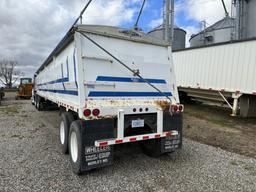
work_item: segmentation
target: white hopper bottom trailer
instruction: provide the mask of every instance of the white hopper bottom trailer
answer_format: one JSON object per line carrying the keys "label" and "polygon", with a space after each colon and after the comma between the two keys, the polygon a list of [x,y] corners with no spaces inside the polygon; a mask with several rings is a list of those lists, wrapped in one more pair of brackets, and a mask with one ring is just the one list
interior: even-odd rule
{"label": "white hopper bottom trailer", "polygon": [[256,39],[248,39],[250,40],[236,41],[216,44],[208,46],[192,48],[176,51],[173,54],[173,59],[175,67],[175,71],[177,76],[177,85],[178,85],[181,99],[183,96],[193,97],[197,99],[226,102],[232,110],[232,115],[236,116],[239,110],[242,117],[256,117],[256,56],[255,52],[256,48]]}
{"label": "white hopper bottom trailer", "polygon": [[78,25],[69,32],[35,74],[35,84],[34,95],[35,105],[38,110],[46,110],[48,105],[55,104],[59,107],[61,112],[60,131],[60,141],[63,153],[69,153],[73,171],[77,174],[93,169],[111,164],[113,160],[113,147],[118,144],[133,142],[140,142],[143,152],[150,156],[157,156],[180,149],[182,145],[182,116],[183,106],[179,104],[179,100],[172,60],[171,49],[169,45],[163,41],[151,38],[142,33],[137,31],[105,26]]}

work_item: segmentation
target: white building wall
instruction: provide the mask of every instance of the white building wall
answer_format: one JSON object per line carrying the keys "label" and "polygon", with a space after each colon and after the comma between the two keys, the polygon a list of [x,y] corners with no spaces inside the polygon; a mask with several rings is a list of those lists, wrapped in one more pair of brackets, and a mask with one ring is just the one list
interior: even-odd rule
{"label": "white building wall", "polygon": [[216,90],[224,90],[228,92],[238,92],[249,94],[256,94],[256,57],[255,53],[256,47],[256,40],[251,40],[253,41],[249,41],[223,45],[206,47],[204,48],[190,49],[182,51],[174,52],[173,57],[175,69],[177,80],[177,85],[183,87],[189,87],[197,89],[199,88],[209,90],[209,89]]}

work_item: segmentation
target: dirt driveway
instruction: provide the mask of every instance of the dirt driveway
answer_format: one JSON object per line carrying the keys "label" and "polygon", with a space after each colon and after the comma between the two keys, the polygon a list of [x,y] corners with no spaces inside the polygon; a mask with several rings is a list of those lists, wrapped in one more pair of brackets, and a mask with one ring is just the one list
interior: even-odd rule
{"label": "dirt driveway", "polygon": [[211,106],[199,104],[189,104],[191,105],[186,105],[184,117],[184,127],[185,137],[189,138],[196,141],[207,144],[224,149],[229,151],[256,158],[256,118],[251,118],[249,119],[237,117],[230,117],[230,110],[221,107]]}

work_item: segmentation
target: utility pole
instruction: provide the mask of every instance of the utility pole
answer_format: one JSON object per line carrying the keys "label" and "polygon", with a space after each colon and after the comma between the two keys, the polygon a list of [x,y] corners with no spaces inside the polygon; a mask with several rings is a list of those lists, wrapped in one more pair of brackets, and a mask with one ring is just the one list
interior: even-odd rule
{"label": "utility pole", "polygon": [[165,41],[166,41],[170,44],[172,44],[173,38],[174,19],[174,0],[166,0],[165,3],[165,8],[164,21],[165,33],[164,38],[165,36]]}
{"label": "utility pole", "polygon": [[165,41],[166,41],[170,43],[170,38],[169,40],[170,34],[170,0],[166,0],[165,9]]}

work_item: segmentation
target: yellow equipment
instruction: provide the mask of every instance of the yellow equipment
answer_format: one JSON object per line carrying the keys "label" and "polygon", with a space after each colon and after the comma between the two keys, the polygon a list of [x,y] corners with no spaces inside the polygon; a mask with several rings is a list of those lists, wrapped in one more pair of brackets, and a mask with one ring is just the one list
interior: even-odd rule
{"label": "yellow equipment", "polygon": [[26,99],[30,99],[32,96],[32,91],[33,87],[32,78],[21,78],[20,80],[20,84],[18,88],[18,93],[17,91],[16,99],[22,98]]}

